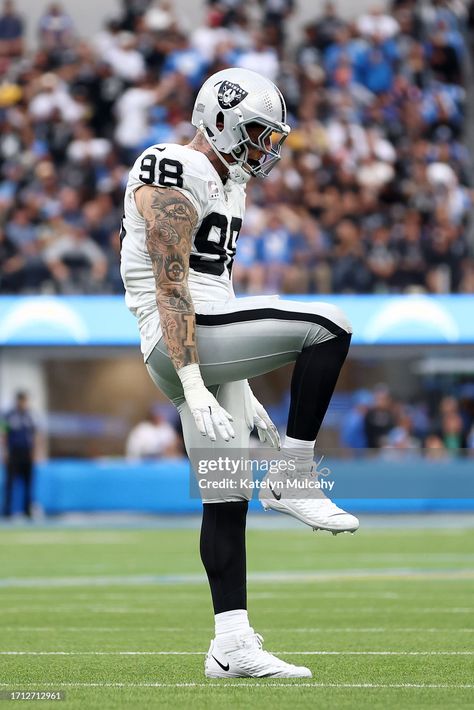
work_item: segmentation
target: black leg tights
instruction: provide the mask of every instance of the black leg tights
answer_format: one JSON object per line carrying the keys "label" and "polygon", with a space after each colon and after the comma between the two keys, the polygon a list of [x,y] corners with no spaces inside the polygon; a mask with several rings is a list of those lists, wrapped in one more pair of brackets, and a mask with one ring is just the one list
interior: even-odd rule
{"label": "black leg tights", "polygon": [[287,435],[297,439],[311,441],[316,439],[350,346],[351,334],[345,333],[328,341],[303,349],[296,360],[291,385],[291,399],[287,430]]}
{"label": "black leg tights", "polygon": [[200,542],[200,548],[201,558],[207,574],[211,590],[214,609],[215,614],[236,609],[247,609],[246,582],[246,553],[245,536],[248,501],[240,502],[204,503]]}

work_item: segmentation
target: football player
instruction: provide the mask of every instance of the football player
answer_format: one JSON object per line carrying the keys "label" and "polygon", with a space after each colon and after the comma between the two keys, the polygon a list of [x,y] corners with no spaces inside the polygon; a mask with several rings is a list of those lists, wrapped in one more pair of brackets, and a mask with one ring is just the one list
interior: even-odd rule
{"label": "football player", "polygon": [[[245,452],[254,425],[267,443],[280,448],[278,433],[262,405],[255,398],[246,380],[294,362],[287,430],[279,457],[295,462],[293,476],[302,480],[315,475],[313,460],[315,441],[350,345],[351,328],[345,314],[329,303],[284,301],[272,296],[235,298],[230,277],[245,208],[245,185],[251,177],[265,178],[280,159],[282,146],[289,133],[284,99],[278,88],[269,80],[250,70],[228,69],[210,76],[197,95],[191,119],[197,133],[189,145],[159,144],[144,150],[131,170],[125,194],[125,212],[122,227],[121,272],[126,291],[126,303],[138,320],[143,357],[152,380],[179,410],[187,452],[230,445]],[[246,677],[311,677],[311,670],[284,662],[262,649],[262,639],[250,626],[247,613],[245,527],[250,490],[228,491],[223,495],[204,492],[200,550],[209,581],[215,613],[215,635],[205,661],[205,674],[213,678]],[[359,522],[323,495],[296,498],[275,487],[285,473],[267,474],[267,491],[261,498],[264,507],[287,513],[313,528],[339,532],[356,530]]]}

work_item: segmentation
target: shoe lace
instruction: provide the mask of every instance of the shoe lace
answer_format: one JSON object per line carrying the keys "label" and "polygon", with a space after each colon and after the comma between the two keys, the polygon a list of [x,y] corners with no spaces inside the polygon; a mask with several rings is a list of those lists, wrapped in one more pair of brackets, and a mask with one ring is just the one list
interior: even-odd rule
{"label": "shoe lace", "polygon": [[[295,473],[300,480],[309,479],[314,479],[319,480],[320,472],[317,467],[317,464],[313,461],[310,466],[306,469],[298,469]],[[329,500],[321,488],[315,487],[311,489],[311,494],[309,500],[313,499],[324,500],[324,499]]]}
{"label": "shoe lace", "polygon": [[319,473],[316,466],[314,460],[311,464],[309,469],[305,470],[303,469],[298,471],[298,473],[300,477],[309,478],[317,478],[319,477]]}
{"label": "shoe lace", "polygon": [[263,649],[264,639],[262,635],[256,632],[253,632],[242,639],[241,643],[242,647],[247,648],[253,648],[257,647],[258,650],[261,655],[261,659],[274,662],[281,662],[279,658],[278,660],[274,655],[267,651]]}
{"label": "shoe lace", "polygon": [[316,466],[314,462],[311,462],[311,464],[307,463],[305,468],[302,467],[302,465],[297,463],[294,470],[286,470],[283,472],[286,477],[290,479],[305,477],[314,477],[315,474],[318,474]]}
{"label": "shoe lace", "polygon": [[256,645],[258,646],[259,650],[262,650],[264,638],[258,633],[252,631],[244,636],[240,640],[240,646],[243,648],[250,648]]}
{"label": "shoe lace", "polygon": [[264,638],[259,634],[252,630],[240,639],[240,647],[244,652],[250,650],[257,651],[257,655],[245,655],[239,659],[239,666],[244,669],[254,672],[257,668],[261,670],[267,668],[269,663],[273,666],[284,666],[289,665],[269,652],[263,649]]}

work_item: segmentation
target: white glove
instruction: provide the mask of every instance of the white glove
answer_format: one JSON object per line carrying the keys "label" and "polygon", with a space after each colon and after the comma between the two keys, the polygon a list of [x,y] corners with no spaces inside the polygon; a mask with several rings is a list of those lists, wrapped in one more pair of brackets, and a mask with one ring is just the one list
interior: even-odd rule
{"label": "white glove", "polygon": [[232,416],[223,408],[212,394],[205,386],[200,372],[199,365],[193,364],[181,368],[177,373],[183,385],[184,395],[199,431],[204,436],[208,436],[211,441],[216,441],[216,430],[226,442],[235,437],[234,429],[230,423]]}
{"label": "white glove", "polygon": [[267,443],[272,447],[280,451],[281,445],[280,435],[277,428],[271,419],[263,406],[256,398],[251,390],[250,390],[253,412],[253,422],[257,430],[259,438],[262,443]]}

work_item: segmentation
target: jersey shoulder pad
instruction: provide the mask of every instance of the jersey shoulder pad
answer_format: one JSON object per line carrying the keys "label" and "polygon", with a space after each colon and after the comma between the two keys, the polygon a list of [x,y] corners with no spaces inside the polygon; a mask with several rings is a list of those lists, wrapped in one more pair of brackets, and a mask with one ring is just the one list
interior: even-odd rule
{"label": "jersey shoulder pad", "polygon": [[129,181],[130,187],[135,188],[142,184],[173,188],[183,192],[196,208],[199,218],[203,216],[209,204],[209,192],[211,183],[216,183],[213,179],[213,170],[206,156],[199,152],[177,144],[163,144],[152,145],[142,153],[137,160],[131,172]]}

